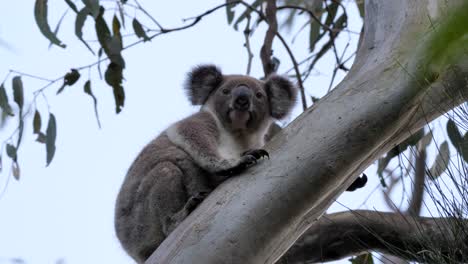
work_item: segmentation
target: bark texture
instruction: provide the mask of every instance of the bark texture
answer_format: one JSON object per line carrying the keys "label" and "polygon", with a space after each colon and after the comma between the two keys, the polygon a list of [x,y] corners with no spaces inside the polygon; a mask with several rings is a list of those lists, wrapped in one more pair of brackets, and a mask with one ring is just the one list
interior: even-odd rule
{"label": "bark texture", "polygon": [[291,246],[325,211],[330,205],[353,181],[356,177],[376,159],[428,122],[446,111],[467,100],[467,79],[468,67],[466,58],[460,58],[460,63],[439,74],[439,78],[426,82],[415,82],[413,76],[419,76],[418,70],[425,59],[414,50],[425,40],[432,23],[450,7],[464,1],[426,0],[368,0],[366,4],[365,33],[354,64],[347,76],[333,91],[304,113],[276,136],[266,147],[271,157],[239,176],[231,179],[220,186],[181,224],[171,233],[146,263],[204,263],[209,264],[232,263],[275,263]]}
{"label": "bark texture", "polygon": [[[468,258],[468,234],[454,233],[457,227],[468,226],[468,220],[463,220],[448,218],[438,218],[414,217],[397,213],[389,213],[361,210],[330,214],[322,217],[306,232],[302,238],[295,243],[278,264],[299,264],[335,260],[354,255],[358,255],[369,250],[400,257],[406,260],[428,263],[453,263],[466,262]],[[440,261],[443,255],[445,255],[445,262]]]}

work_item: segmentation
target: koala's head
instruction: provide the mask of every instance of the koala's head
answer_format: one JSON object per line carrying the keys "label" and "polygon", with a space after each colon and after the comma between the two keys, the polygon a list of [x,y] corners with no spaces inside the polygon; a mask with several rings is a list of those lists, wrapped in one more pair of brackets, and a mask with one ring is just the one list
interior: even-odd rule
{"label": "koala's head", "polygon": [[245,75],[223,75],[219,68],[213,65],[203,65],[195,68],[188,74],[188,78],[185,87],[188,93],[188,97],[193,105],[203,105],[203,107],[216,114],[221,123],[228,129],[236,131],[241,130],[254,131],[270,123],[274,119],[282,119],[290,112],[296,101],[297,90],[293,84],[285,78],[277,75],[271,75],[264,81],[259,80]]}

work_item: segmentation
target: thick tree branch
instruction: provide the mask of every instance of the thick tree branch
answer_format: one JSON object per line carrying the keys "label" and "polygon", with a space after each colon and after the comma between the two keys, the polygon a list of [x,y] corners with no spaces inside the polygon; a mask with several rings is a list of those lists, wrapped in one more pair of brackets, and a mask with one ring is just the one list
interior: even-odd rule
{"label": "thick tree branch", "polygon": [[[270,154],[270,160],[261,163],[239,176],[230,179],[218,187],[174,230],[151,256],[147,263],[274,263],[324,212],[339,195],[376,159],[407,137],[413,129],[419,129],[427,122],[444,113],[445,108],[464,101],[460,91],[466,91],[467,65],[459,64],[451,71],[440,72],[439,80],[432,79],[428,82],[417,82],[413,76],[420,76],[421,64],[429,61],[416,51],[424,44],[431,21],[446,8],[464,2],[459,0],[448,3],[443,0],[374,0],[366,2],[366,26],[362,44],[357,54],[355,63],[346,77],[332,92],[306,111],[270,141],[266,148]],[[450,88],[455,90],[454,96],[448,96]],[[441,92],[439,99],[431,97]],[[442,79],[451,86],[443,85]],[[432,101],[440,104],[435,108]]]}
{"label": "thick tree branch", "polygon": [[410,261],[425,262],[440,254],[445,255],[445,259],[457,262],[468,261],[468,238],[456,232],[455,227],[461,225],[468,226],[468,220],[464,220],[449,218],[434,218],[406,216],[398,213],[391,213],[361,210],[336,213],[323,216],[305,233],[287,253],[278,264],[286,263],[291,264],[302,264],[306,263],[336,260],[368,251],[375,251],[397,256]]}

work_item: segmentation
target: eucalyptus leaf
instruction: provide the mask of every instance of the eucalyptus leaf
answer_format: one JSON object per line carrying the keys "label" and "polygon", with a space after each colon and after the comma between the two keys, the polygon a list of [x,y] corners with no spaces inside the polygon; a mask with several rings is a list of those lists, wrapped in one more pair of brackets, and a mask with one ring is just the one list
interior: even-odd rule
{"label": "eucalyptus leaf", "polygon": [[12,80],[13,93],[14,97],[14,101],[16,102],[20,109],[20,113],[22,113],[22,109],[24,104],[24,97],[23,84],[20,76],[14,76]]}
{"label": "eucalyptus leaf", "polygon": [[429,171],[430,178],[433,180],[436,179],[442,175],[448,167],[450,157],[450,153],[447,141],[444,141],[440,146],[438,155],[437,155],[433,165],[431,167]]}
{"label": "eucalyptus leaf", "polygon": [[94,110],[97,121],[99,128],[101,128],[100,120],[99,118],[97,106],[97,99],[92,92],[91,87],[91,81],[89,80],[85,83],[84,88],[84,92],[92,97],[94,104]]}
{"label": "eucalyptus leaf", "polygon": [[95,18],[99,15],[100,9],[100,7],[99,0],[82,0],[82,1],[85,5],[90,11],[93,17]]}
{"label": "eucalyptus leaf", "polygon": [[150,39],[147,35],[139,21],[135,18],[134,18],[132,22],[132,25],[135,33],[138,38],[142,38],[144,42],[145,41],[149,41]]}
{"label": "eucalyptus leaf", "polygon": [[0,86],[0,107],[7,115],[14,116],[14,114],[12,109],[9,103],[8,97],[3,83]]}
{"label": "eucalyptus leaf", "polygon": [[84,44],[93,55],[95,54],[91,47],[89,45],[83,38],[83,34],[82,30],[85,23],[87,17],[90,13],[91,12],[89,8],[85,6],[84,8],[79,11],[76,17],[75,24],[75,34],[82,43],[84,43]]}
{"label": "eucalyptus leaf", "polygon": [[65,0],[65,1],[72,10],[76,13],[78,13],[78,10],[75,4],[70,0]]}
{"label": "eucalyptus leaf", "polygon": [[15,179],[18,180],[20,179],[20,169],[19,165],[16,161],[12,163],[12,173]]}
{"label": "eucalyptus leaf", "polygon": [[56,127],[56,120],[55,116],[51,113],[50,112],[48,124],[46,131],[46,166],[49,166],[54,156],[56,149],[55,143],[56,139],[57,128]]}
{"label": "eucalyptus leaf", "polygon": [[39,111],[36,110],[34,114],[33,121],[33,133],[36,134],[40,133],[41,127],[41,117]]}
{"label": "eucalyptus leaf", "polygon": [[64,48],[67,46],[61,42],[53,32],[52,32],[48,23],[47,14],[47,4],[48,0],[36,0],[34,10],[34,14],[36,22],[42,34],[54,44],[60,47]]}
{"label": "eucalyptus leaf", "polygon": [[372,254],[368,253],[366,253],[355,257],[355,258],[350,259],[350,262],[353,264],[374,264],[373,258]]}
{"label": "eucalyptus leaf", "polygon": [[18,160],[17,159],[17,148],[11,144],[7,144],[6,148],[6,152],[8,156],[9,157],[14,161]]}
{"label": "eucalyptus leaf", "polygon": [[64,77],[64,82],[60,89],[57,92],[57,94],[61,93],[64,90],[65,86],[70,86],[76,83],[80,77],[80,75],[79,71],[75,69],[71,69],[71,71],[67,73]]}
{"label": "eucalyptus leaf", "polygon": [[120,113],[124,105],[125,97],[125,95],[123,87],[122,88],[123,72],[122,74],[123,69],[120,65],[113,62],[111,62],[108,66],[108,67],[105,73],[105,79],[108,84],[113,88],[113,92],[116,105],[116,113]]}
{"label": "eucalyptus leaf", "polygon": [[[226,11],[227,21],[229,25],[231,24],[233,20],[235,15],[234,8],[237,5],[233,4],[229,4],[227,5],[226,6]],[[226,0],[226,3],[230,3],[234,1],[232,0]]]}

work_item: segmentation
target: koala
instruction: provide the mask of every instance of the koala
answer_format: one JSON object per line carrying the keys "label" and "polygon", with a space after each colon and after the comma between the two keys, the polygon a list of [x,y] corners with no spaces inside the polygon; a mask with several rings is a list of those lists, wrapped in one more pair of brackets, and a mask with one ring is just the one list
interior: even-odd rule
{"label": "koala", "polygon": [[115,227],[117,235],[127,253],[139,263],[143,263],[178,224],[180,224],[211,191],[228,178],[254,165],[260,159],[268,157],[268,153],[262,148],[268,130],[273,121],[285,118],[296,102],[297,88],[285,78],[277,75],[271,75],[263,81],[245,75],[223,75],[220,69],[213,65],[196,66],[189,74],[185,86],[188,97],[193,105],[201,105],[201,111],[173,124],[148,144],[140,153],[129,169],[117,198],[115,216]]}

